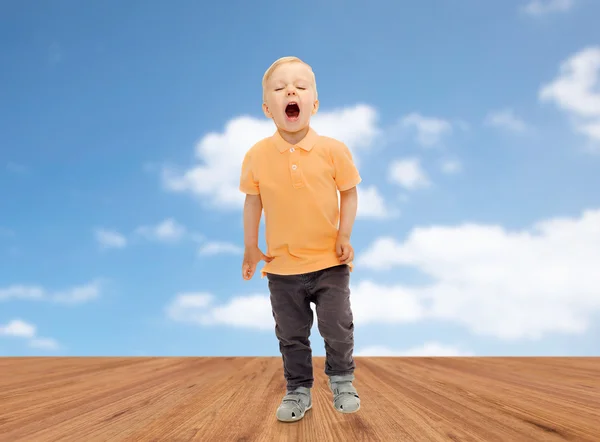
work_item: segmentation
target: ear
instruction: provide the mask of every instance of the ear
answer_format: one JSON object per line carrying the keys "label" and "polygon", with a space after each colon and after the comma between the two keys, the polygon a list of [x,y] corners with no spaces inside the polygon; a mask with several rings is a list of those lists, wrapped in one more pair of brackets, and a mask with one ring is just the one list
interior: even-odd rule
{"label": "ear", "polygon": [[267,118],[272,119],[273,117],[271,113],[268,108],[266,103],[263,103],[262,108],[264,113]]}
{"label": "ear", "polygon": [[317,112],[319,108],[319,101],[317,100],[315,100],[312,112],[312,115],[315,115]]}

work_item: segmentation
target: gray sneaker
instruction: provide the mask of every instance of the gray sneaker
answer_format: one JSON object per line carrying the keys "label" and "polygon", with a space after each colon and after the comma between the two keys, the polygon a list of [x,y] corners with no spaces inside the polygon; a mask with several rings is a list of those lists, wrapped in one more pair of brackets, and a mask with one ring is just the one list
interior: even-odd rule
{"label": "gray sneaker", "polygon": [[328,385],[333,394],[333,405],[336,410],[342,413],[353,413],[359,410],[360,406],[360,399],[356,389],[351,382],[354,380],[354,375],[345,375],[343,376],[329,376]]}
{"label": "gray sneaker", "polygon": [[288,391],[277,410],[276,415],[278,420],[284,422],[294,422],[303,418],[306,412],[312,408],[312,400],[311,389],[304,387],[299,387],[292,391]]}

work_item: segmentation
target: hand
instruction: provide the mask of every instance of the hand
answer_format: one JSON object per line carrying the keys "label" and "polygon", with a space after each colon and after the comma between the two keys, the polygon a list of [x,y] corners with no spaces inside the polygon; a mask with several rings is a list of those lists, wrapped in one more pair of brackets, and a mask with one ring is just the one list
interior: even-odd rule
{"label": "hand", "polygon": [[344,235],[339,235],[336,242],[336,252],[341,264],[348,264],[353,261],[354,257],[354,252],[353,248],[350,243],[350,238]]}
{"label": "hand", "polygon": [[244,280],[249,280],[253,277],[258,263],[262,260],[266,262],[271,262],[273,258],[272,257],[268,257],[256,246],[251,247],[246,247],[245,250],[242,267],[242,275]]}

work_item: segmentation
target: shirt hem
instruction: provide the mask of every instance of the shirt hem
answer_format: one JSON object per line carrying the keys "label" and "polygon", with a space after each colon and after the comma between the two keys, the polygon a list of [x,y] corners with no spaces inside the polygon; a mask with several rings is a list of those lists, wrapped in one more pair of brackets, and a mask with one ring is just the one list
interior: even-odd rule
{"label": "shirt hem", "polygon": [[[308,265],[306,264],[279,268],[277,267],[271,268],[271,266],[267,264],[261,270],[261,279],[265,277],[267,273],[279,275],[296,275],[314,272],[341,265],[340,261],[336,258],[328,258]],[[350,271],[354,270],[352,262],[348,264]]]}

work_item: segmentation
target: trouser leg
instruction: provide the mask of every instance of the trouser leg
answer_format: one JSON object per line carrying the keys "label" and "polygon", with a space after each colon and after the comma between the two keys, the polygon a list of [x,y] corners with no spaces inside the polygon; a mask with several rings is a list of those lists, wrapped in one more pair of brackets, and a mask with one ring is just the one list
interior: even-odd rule
{"label": "trouser leg", "polygon": [[319,331],[324,340],[326,353],[325,373],[329,376],[342,375],[353,375],[355,368],[355,362],[353,357],[354,347],[354,330],[353,315],[351,307],[349,283],[350,273],[347,264],[326,269],[315,273],[312,283],[312,288],[311,292],[316,305]]}
{"label": "trouser leg", "polygon": [[314,382],[312,362],[312,352],[309,339],[313,320],[313,312],[310,307],[310,301],[301,275],[279,275],[267,274],[272,311],[276,326],[275,331],[283,361],[284,374],[287,384],[287,389],[292,390],[298,387],[312,388]]}

